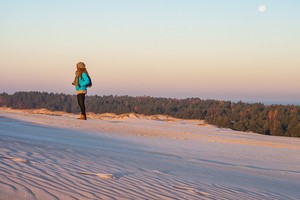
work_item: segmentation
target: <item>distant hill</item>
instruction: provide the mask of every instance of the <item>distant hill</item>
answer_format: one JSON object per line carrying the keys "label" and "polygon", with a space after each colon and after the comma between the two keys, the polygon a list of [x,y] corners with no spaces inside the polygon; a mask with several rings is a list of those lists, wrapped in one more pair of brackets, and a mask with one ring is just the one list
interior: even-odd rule
{"label": "distant hill", "polygon": [[[119,114],[132,113],[151,115],[161,114],[184,119],[198,119],[205,120],[209,123],[222,127],[242,131],[251,131],[257,133],[270,135],[296,137],[300,137],[300,106],[290,105],[266,105],[259,103],[251,103],[211,100],[204,100],[197,98],[178,99],[166,98],[161,98],[145,96],[140,97],[122,96],[95,96],[87,96],[86,101],[87,112],[97,113],[105,113],[109,112]],[[34,109],[45,108],[54,111],[62,111],[72,113],[78,113],[79,109],[75,95],[58,94],[42,92],[17,92],[11,95],[4,93],[0,94],[0,107],[9,107],[17,109]]]}

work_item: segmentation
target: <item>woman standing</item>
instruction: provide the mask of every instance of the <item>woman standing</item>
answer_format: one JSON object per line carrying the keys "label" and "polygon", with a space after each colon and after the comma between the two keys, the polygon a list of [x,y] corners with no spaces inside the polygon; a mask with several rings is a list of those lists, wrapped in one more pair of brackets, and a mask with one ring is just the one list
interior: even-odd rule
{"label": "woman standing", "polygon": [[77,97],[78,103],[80,107],[81,111],[81,114],[79,118],[78,119],[82,120],[86,120],[85,101],[85,96],[87,92],[87,87],[90,83],[90,79],[89,79],[87,70],[85,65],[83,62],[79,62],[78,64],[77,62],[77,70],[75,74],[76,76],[73,83],[71,83],[75,86]]}

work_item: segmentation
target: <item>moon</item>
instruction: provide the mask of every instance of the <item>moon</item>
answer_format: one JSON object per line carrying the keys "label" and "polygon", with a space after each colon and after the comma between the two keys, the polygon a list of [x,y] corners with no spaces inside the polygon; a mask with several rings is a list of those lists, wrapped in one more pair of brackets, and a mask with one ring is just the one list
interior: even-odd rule
{"label": "moon", "polygon": [[260,5],[258,8],[258,9],[260,13],[264,13],[266,10],[266,6],[264,5]]}

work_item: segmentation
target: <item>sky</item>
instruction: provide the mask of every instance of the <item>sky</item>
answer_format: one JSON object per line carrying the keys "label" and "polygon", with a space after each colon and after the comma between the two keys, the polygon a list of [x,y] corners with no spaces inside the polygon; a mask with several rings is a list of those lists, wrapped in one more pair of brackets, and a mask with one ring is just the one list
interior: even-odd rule
{"label": "sky", "polygon": [[[1,72],[0,92],[13,93],[17,91],[43,91],[59,93],[75,94],[75,89],[71,84],[73,80],[77,62],[84,61],[93,81],[93,85],[87,93],[91,95],[121,95],[166,97],[177,98],[198,97],[204,99],[213,99],[256,102],[300,102],[300,1],[295,0],[148,0],[9,0],[0,2],[0,66]],[[262,4],[266,9],[263,13],[259,9]]]}

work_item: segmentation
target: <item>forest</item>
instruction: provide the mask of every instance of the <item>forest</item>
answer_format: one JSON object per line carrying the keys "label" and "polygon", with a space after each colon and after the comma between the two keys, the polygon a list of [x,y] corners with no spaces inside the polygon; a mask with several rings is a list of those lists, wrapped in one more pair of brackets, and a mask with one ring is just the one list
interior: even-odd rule
{"label": "forest", "polygon": [[[126,96],[115,96],[111,95],[107,96],[88,95],[86,98],[86,106],[87,112],[98,113],[105,113],[107,112],[119,114],[134,112],[133,113],[149,115],[161,114],[183,119],[197,119],[206,120],[206,122],[223,128],[229,128],[235,130],[247,132],[253,132],[261,134],[270,135],[294,137],[300,137],[300,106],[290,105],[265,105],[261,103],[251,103],[211,100],[203,100],[199,98],[188,98],[184,99],[164,98],[145,96],[136,97]],[[42,92],[17,92],[13,94],[4,93],[0,94],[0,107],[9,107],[15,109],[36,109],[43,108],[54,111],[62,111],[70,113],[79,113],[79,109],[76,95],[72,95]]]}

